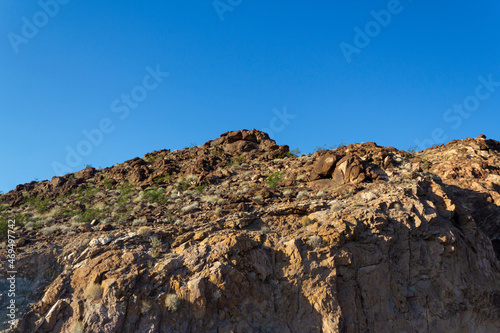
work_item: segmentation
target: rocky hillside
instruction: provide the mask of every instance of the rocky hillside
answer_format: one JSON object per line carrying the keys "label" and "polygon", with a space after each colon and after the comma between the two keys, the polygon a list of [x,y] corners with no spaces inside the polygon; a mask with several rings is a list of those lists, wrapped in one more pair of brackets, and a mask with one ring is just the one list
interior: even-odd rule
{"label": "rocky hillside", "polygon": [[369,332],[500,332],[500,143],[481,136],[435,147],[419,152],[407,152],[370,143],[354,144],[298,157],[290,154],[288,146],[279,146],[264,133],[254,130],[231,131],[201,146],[178,151],[160,150],[102,170],[89,168],[48,181],[32,182],[0,196],[2,252],[8,254],[8,219],[15,219],[16,319],[14,327],[8,324],[9,260],[2,254],[0,312],[4,332]]}

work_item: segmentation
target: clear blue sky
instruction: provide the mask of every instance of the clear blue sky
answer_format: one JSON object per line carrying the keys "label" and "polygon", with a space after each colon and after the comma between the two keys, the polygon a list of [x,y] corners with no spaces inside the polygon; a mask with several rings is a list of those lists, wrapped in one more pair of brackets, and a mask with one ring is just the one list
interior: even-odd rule
{"label": "clear blue sky", "polygon": [[[7,192],[20,183],[46,179],[64,171],[76,171],[87,165],[106,167],[157,149],[181,149],[195,143],[200,145],[226,131],[247,128],[270,129],[272,139],[306,153],[318,146],[371,141],[404,149],[423,141],[423,148],[431,144],[484,134],[500,140],[500,22],[500,2],[491,0],[478,2],[413,0],[389,1],[259,1],[255,0],[187,1],[148,1],[4,0],[0,4],[0,190]],[[68,149],[79,155],[68,158]],[[83,133],[91,133],[92,143]]]}

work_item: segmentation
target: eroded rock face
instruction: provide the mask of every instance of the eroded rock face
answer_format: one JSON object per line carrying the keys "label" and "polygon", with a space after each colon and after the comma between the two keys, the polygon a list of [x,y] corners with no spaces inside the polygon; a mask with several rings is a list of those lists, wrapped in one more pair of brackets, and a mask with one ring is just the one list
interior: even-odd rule
{"label": "eroded rock face", "polygon": [[[37,195],[52,199],[53,207],[64,212],[71,207],[79,217],[101,206],[102,214],[97,219],[71,226],[73,219],[55,212],[52,225],[66,224],[70,230],[62,228],[49,234],[46,229],[20,226],[16,229],[23,241],[19,246],[19,277],[33,282],[23,289],[24,307],[15,332],[129,332],[494,332],[500,331],[500,265],[494,250],[497,227],[495,215],[500,184],[499,155],[484,138],[466,140],[412,154],[370,143],[353,145],[298,158],[271,159],[269,153],[279,149],[261,132],[253,130],[229,132],[203,146],[174,152],[161,151],[74,179],[58,185],[41,182],[26,185],[1,197],[8,214],[37,213],[23,197]],[[84,179],[62,197],[60,190],[76,179]],[[461,149],[470,156],[465,169],[456,152]],[[273,174],[282,177],[276,186],[269,186],[268,176]],[[457,174],[456,178],[444,178],[451,170]],[[243,153],[246,157],[226,166]],[[482,140],[492,151],[482,149]]]}

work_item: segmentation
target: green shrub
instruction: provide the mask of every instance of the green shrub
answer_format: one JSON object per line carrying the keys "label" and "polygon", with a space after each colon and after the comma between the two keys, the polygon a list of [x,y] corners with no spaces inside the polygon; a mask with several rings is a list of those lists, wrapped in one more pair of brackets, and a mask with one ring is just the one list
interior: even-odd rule
{"label": "green shrub", "polygon": [[274,158],[276,159],[280,159],[292,157],[296,157],[300,154],[300,150],[297,148],[294,149],[284,154],[279,155]]}
{"label": "green shrub", "polygon": [[204,185],[199,185],[196,187],[196,191],[199,193],[203,193],[204,191],[207,186],[206,184],[202,184]]}
{"label": "green shrub", "polygon": [[94,220],[94,219],[98,219],[101,215],[101,212],[97,209],[87,209],[82,213],[78,215],[78,221],[81,222],[90,222]]}
{"label": "green shrub", "polygon": [[166,192],[164,188],[159,188],[155,189],[146,189],[142,198],[143,201],[146,201],[155,202],[159,204],[163,204],[167,202],[168,202],[168,198],[165,195]]}
{"label": "green shrub", "polygon": [[268,177],[266,181],[267,185],[272,188],[276,188],[281,181],[282,181],[285,171],[280,171],[282,172],[275,172]]}
{"label": "green shrub", "polygon": [[2,239],[6,238],[8,231],[8,220],[6,219],[2,219],[0,222],[0,238]]}
{"label": "green shrub", "polygon": [[50,204],[51,200],[49,198],[41,199],[38,197],[25,197],[24,199],[24,203],[28,204],[30,207],[34,207],[40,214],[44,213],[50,210]]}

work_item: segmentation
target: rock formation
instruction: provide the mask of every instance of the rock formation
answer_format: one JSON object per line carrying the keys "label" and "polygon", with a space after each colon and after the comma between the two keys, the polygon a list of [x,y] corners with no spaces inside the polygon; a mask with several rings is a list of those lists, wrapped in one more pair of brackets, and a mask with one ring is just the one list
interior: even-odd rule
{"label": "rock formation", "polygon": [[[16,219],[17,317],[14,327],[2,321],[4,332],[450,332],[500,332],[500,143],[483,137],[456,141],[419,152],[406,152],[372,143],[354,144],[298,157],[289,153],[288,146],[278,146],[265,132],[241,130],[226,133],[200,146],[176,151],[160,150],[102,170],[91,168],[45,181],[28,183],[0,196],[0,212],[2,227],[8,219]],[[7,257],[2,255],[0,310],[3,319],[7,312]]]}

